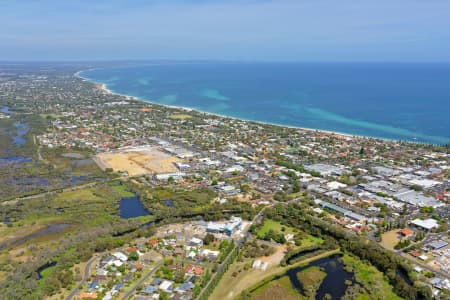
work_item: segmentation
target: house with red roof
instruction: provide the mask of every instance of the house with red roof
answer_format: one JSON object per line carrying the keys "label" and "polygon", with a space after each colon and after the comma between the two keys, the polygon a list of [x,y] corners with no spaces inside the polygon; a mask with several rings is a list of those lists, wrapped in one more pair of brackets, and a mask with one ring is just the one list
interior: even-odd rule
{"label": "house with red roof", "polygon": [[138,250],[138,248],[136,247],[129,247],[128,249],[127,247],[127,252],[131,253],[132,252],[137,252]]}
{"label": "house with red roof", "polygon": [[414,257],[418,257],[421,256],[421,253],[415,250],[414,250],[410,252],[410,255]]}
{"label": "house with red roof", "polygon": [[202,275],[204,272],[203,268],[190,265],[185,268],[185,273],[188,273],[198,275]]}
{"label": "house with red roof", "polygon": [[413,232],[414,231],[404,228],[406,229],[401,229],[398,233],[404,237],[408,237],[412,236]]}
{"label": "house with red roof", "polygon": [[148,244],[152,246],[153,247],[157,246],[159,243],[159,241],[155,239],[152,239],[148,241]]}

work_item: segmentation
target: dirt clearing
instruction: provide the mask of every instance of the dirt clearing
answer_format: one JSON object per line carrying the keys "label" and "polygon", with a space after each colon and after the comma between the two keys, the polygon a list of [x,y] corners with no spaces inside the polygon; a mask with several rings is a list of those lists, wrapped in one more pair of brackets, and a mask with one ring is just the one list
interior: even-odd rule
{"label": "dirt clearing", "polygon": [[101,169],[111,168],[116,172],[127,172],[129,176],[136,176],[146,174],[157,174],[177,172],[178,170],[174,164],[176,162],[180,161],[176,158],[162,151],[158,147],[146,146],[138,147],[122,149],[112,152],[97,154],[94,159]]}

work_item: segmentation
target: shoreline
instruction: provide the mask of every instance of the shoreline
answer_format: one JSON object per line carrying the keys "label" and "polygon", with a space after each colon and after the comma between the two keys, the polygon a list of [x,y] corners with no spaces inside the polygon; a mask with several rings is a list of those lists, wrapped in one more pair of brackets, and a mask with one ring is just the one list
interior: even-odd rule
{"label": "shoreline", "polygon": [[107,84],[99,82],[83,76],[80,74],[83,72],[94,70],[99,68],[91,68],[89,69],[81,70],[75,73],[74,76],[91,83],[101,91],[107,94],[122,96],[129,100],[133,100],[169,108],[183,110],[188,112],[191,111],[207,115],[230,119],[239,121],[252,122],[257,124],[281,127],[292,129],[302,130],[310,132],[323,133],[331,135],[340,136],[343,138],[352,138],[382,140],[390,142],[397,142],[424,145],[435,145],[442,146],[446,144],[434,144],[430,142],[424,142],[408,140],[402,140],[398,139],[363,135],[353,134],[335,131],[313,128],[302,127],[268,122],[248,119],[208,112],[193,108],[172,105],[162,104],[139,97],[120,93],[112,90],[107,87]]}

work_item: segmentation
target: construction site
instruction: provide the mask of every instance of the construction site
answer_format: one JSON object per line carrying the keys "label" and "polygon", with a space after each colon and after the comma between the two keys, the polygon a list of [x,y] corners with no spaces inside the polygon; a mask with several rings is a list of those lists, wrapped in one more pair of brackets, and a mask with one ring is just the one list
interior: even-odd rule
{"label": "construction site", "polygon": [[119,149],[112,152],[107,152],[98,154],[93,158],[94,160],[102,170],[111,169],[115,172],[127,173],[130,176],[137,176],[147,174],[160,174],[176,172],[179,171],[173,163],[180,162],[180,160],[160,150],[160,148],[156,146],[140,146],[136,147],[128,147]]}

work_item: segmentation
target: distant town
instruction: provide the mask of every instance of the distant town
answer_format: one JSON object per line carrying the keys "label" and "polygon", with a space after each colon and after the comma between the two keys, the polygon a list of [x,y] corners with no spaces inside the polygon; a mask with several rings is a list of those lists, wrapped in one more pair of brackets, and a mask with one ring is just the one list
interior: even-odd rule
{"label": "distant town", "polygon": [[[76,72],[93,66],[80,64],[0,65],[0,250],[0,299],[359,299],[450,299],[450,238],[448,225],[450,213],[450,145],[431,145],[353,136],[315,130],[290,128],[223,117],[187,109],[164,106],[112,93],[104,85],[92,83],[78,76]],[[334,278],[329,269],[332,263],[344,275]],[[330,288],[330,279],[338,288]]]}

